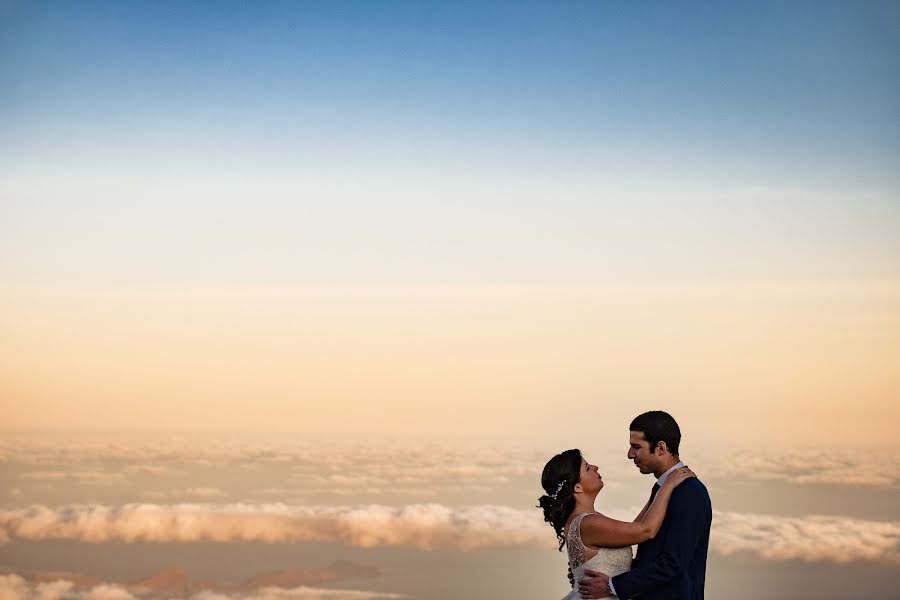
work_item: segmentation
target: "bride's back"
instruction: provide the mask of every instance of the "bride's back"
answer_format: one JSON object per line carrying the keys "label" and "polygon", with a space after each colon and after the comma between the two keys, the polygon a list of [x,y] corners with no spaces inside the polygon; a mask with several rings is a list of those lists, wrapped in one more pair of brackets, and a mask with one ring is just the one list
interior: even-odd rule
{"label": "bride's back", "polygon": [[[621,548],[602,548],[598,550],[585,545],[581,537],[581,521],[589,515],[598,513],[583,512],[575,516],[570,523],[565,533],[565,538],[569,561],[575,583],[583,576],[586,569],[603,572],[611,577],[625,572],[630,569],[632,561],[632,550],[630,546]],[[573,598],[578,598],[576,594]]]}

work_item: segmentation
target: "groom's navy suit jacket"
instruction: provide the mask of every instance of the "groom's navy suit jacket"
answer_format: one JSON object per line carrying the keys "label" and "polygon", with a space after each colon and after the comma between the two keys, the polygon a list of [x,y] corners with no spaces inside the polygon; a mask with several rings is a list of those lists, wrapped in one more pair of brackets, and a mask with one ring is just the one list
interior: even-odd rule
{"label": "groom's navy suit jacket", "polygon": [[637,597],[643,600],[703,600],[708,546],[712,514],[711,502],[706,487],[696,478],[689,478],[673,490],[665,518],[657,535],[652,539],[640,544],[631,570],[611,579],[618,598],[625,599]]}

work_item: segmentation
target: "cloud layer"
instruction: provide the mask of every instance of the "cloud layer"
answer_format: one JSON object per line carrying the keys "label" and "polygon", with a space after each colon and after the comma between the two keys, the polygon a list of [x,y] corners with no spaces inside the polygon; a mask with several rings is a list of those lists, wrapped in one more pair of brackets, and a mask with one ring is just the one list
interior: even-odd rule
{"label": "cloud layer", "polygon": [[256,502],[275,500],[296,503],[322,503],[325,497],[363,497],[381,503],[406,504],[429,501],[450,494],[486,499],[491,493],[508,491],[514,486],[530,500],[540,494],[537,482],[548,453],[511,446],[502,448],[458,446],[426,442],[420,444],[299,441],[260,441],[231,442],[216,438],[205,444],[194,440],[164,439],[114,441],[94,438],[50,439],[0,438],[0,458],[6,472],[0,472],[0,485],[19,486],[27,503],[66,504],[83,501],[117,503],[141,500],[170,503],[232,499]]}
{"label": "cloud layer", "polygon": [[220,542],[258,541],[269,542],[338,542],[357,547],[404,546],[421,549],[446,548],[472,549],[476,548],[538,544],[547,541],[549,531],[540,526],[537,511],[526,512],[506,507],[488,505],[454,509],[437,504],[422,504],[397,507],[377,505],[326,507],[288,506],[281,504],[254,505],[238,504],[225,505],[187,504],[171,505],[130,504],[119,507],[96,505],[73,505],[55,509],[39,505],[27,508],[0,512],[0,540],[19,539],[35,540],[65,539],[96,543],[112,541],[177,542],[211,541]]}
{"label": "cloud layer", "polygon": [[764,559],[778,560],[826,561],[840,563],[856,562],[861,561],[900,565],[900,522],[871,521],[829,516],[785,517],[725,512],[716,514],[711,544],[717,552],[727,555],[744,552],[754,554]]}
{"label": "cloud layer", "polygon": [[[186,437],[126,439],[79,437],[54,439],[0,436],[0,485],[20,490],[5,502],[64,504],[85,501],[118,504],[129,501],[178,502],[241,500],[252,502],[322,503],[335,496],[348,498],[343,503],[368,501],[383,504],[410,504],[436,501],[448,504],[505,503],[520,506],[541,494],[538,483],[543,464],[555,452],[522,445],[471,446],[430,441],[417,444],[406,442],[366,443],[294,439],[199,440]],[[858,450],[835,451],[821,448],[761,449],[750,452],[707,448],[684,457],[705,481],[755,481],[759,487],[775,481],[795,486],[815,484],[851,488],[861,486],[900,491],[900,466],[884,460],[880,453]],[[599,451],[587,450],[587,457],[602,468],[609,489],[639,489],[634,469],[619,447],[610,447]],[[509,495],[519,494],[514,502]]]}
{"label": "cloud layer", "polygon": [[[169,505],[133,504],[116,507],[97,505],[75,505],[57,508],[39,506],[0,512],[0,540],[66,539],[92,543],[115,541],[133,542],[182,543],[201,541],[230,542],[254,541],[273,542],[336,542],[359,547],[401,546],[425,550],[445,548],[465,550],[514,546],[552,546],[554,535],[540,517],[539,510],[528,511],[493,505],[454,508],[432,503],[393,507],[378,505],[328,507],[236,504],[226,505],[189,504]],[[786,517],[768,515],[716,512],[711,540],[712,550],[725,555],[748,553],[767,560],[827,561],[841,563],[860,561],[900,565],[900,522],[864,520],[829,516]]]}
{"label": "cloud layer", "polygon": [[52,471],[34,471],[20,475],[20,480],[27,481],[73,481],[85,484],[102,485],[106,485],[110,486],[123,483],[127,480],[122,473],[114,472],[92,471],[76,471],[72,472]]}
{"label": "cloud layer", "polygon": [[[31,582],[16,574],[0,575],[0,599],[5,600],[141,600],[158,597],[151,593],[143,593],[115,583],[103,583],[84,590],[76,589],[72,582],[61,580],[39,583]],[[188,596],[185,600],[385,600],[405,598],[408,596],[399,594],[354,590],[324,589],[302,586],[291,588],[265,587],[249,592],[226,593],[207,591],[199,592]]]}
{"label": "cloud layer", "polygon": [[900,464],[885,460],[881,451],[848,451],[836,452],[830,449],[814,448],[793,448],[780,455],[771,451],[741,451],[720,457],[707,463],[705,476],[734,477],[765,481],[781,481],[800,485],[819,484],[841,486],[896,487],[900,484]]}

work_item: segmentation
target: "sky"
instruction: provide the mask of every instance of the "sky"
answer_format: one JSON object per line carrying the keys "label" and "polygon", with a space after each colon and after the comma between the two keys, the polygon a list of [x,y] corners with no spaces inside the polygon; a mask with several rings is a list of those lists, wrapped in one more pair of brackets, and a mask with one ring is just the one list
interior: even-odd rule
{"label": "sky", "polygon": [[682,425],[684,456],[710,487],[716,512],[708,587],[710,597],[886,597],[897,590],[898,475],[888,459],[900,413],[900,51],[900,10],[895,2],[614,3],[610,2],[0,2],[0,490],[0,595],[7,600],[273,600],[564,596],[564,562],[534,507],[543,462],[562,449],[578,446],[608,474],[602,509],[627,519],[648,488],[624,457],[629,419],[648,409],[668,409]]}
{"label": "sky", "polygon": [[817,422],[807,441],[839,433],[857,443],[887,431],[897,416],[900,307],[897,180],[897,7],[889,3],[779,3],[616,6],[608,3],[314,3],[81,3],[5,2],[0,10],[0,280],[5,359],[0,371],[6,427],[13,429],[287,431],[377,433],[526,432],[545,427],[546,408],[560,402],[622,422],[647,403],[669,407],[711,433],[743,411],[757,439],[778,439],[800,418]]}

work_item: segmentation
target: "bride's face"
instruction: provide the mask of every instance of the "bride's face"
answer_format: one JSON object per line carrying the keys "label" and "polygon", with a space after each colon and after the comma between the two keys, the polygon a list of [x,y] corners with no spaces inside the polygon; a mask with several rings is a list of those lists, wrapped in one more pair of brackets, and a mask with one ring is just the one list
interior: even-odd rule
{"label": "bride's face", "polygon": [[582,459],[582,462],[579,482],[583,492],[588,493],[594,493],[598,492],[603,488],[604,484],[602,480],[602,476],[599,474],[598,467],[587,462],[586,460]]}

